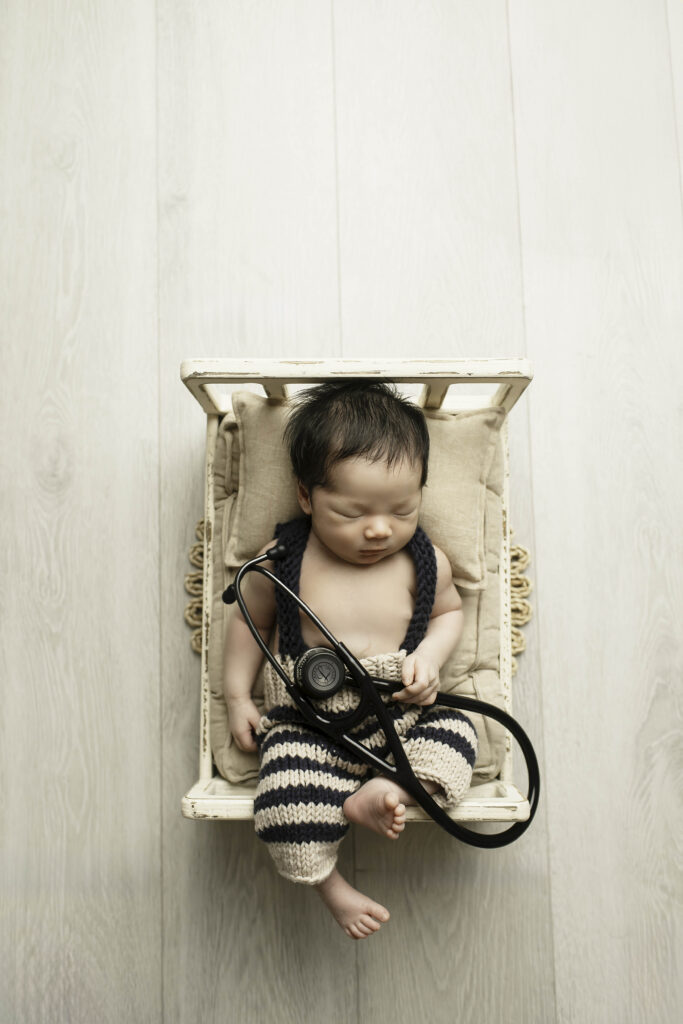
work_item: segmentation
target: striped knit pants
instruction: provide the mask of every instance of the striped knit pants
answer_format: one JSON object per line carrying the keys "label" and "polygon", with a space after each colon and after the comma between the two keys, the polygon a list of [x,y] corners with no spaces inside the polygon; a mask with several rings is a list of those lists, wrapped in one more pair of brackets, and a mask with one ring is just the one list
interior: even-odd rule
{"label": "striped knit pants", "polygon": [[[350,826],[343,812],[343,804],[374,772],[351,753],[310,729],[293,706],[281,705],[272,708],[262,719],[256,732],[260,755],[260,769],[255,804],[255,827],[257,836],[267,844],[279,873],[292,881],[313,885],[323,881],[335,867],[339,844]],[[453,806],[463,797],[469,787],[477,750],[476,730],[466,716],[454,710],[436,706],[419,707],[387,700],[386,704],[395,720],[395,727],[416,776],[439,784],[444,792],[433,797],[444,807]],[[351,735],[390,763],[385,735],[373,716],[352,730]]]}

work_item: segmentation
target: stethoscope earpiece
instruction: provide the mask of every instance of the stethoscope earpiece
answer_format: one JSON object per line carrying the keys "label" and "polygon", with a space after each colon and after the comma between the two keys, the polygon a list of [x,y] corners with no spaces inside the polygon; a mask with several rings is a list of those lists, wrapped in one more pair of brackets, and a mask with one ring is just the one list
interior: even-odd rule
{"label": "stethoscope earpiece", "polygon": [[269,560],[276,561],[280,561],[287,555],[288,551],[287,547],[283,543],[279,543],[266,551],[266,556]]}
{"label": "stethoscope earpiece", "polygon": [[[267,559],[278,562],[283,559],[287,554],[287,548],[283,543],[278,543],[266,551],[266,555]],[[222,602],[228,605],[233,604],[237,599],[235,584],[233,583],[228,586],[222,593]]]}

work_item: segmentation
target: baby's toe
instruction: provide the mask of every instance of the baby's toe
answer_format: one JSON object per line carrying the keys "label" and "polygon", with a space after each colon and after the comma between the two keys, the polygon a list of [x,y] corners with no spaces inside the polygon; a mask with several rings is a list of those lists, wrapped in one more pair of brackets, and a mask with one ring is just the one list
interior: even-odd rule
{"label": "baby's toe", "polygon": [[384,794],[384,806],[388,812],[394,813],[399,804],[399,797],[394,791],[389,791]]}
{"label": "baby's toe", "polygon": [[369,915],[363,915],[360,919],[359,924],[365,926],[370,932],[374,932],[378,930],[381,926],[379,921]]}
{"label": "baby's toe", "polygon": [[370,916],[380,922],[387,922],[390,917],[389,911],[381,905],[372,903],[368,906],[367,912]]}
{"label": "baby's toe", "polygon": [[398,838],[398,837],[405,827],[405,823],[406,819],[405,814],[405,806],[402,804],[398,804],[397,808],[394,809],[393,818],[389,826],[389,829],[387,833],[391,838]]}

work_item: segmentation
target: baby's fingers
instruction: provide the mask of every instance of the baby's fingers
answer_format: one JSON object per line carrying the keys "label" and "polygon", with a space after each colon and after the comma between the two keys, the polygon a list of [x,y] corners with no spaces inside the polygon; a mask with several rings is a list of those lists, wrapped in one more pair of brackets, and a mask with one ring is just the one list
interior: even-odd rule
{"label": "baby's fingers", "polygon": [[396,691],[391,695],[393,700],[400,701],[410,701],[410,695],[406,689],[399,690],[401,691]]}
{"label": "baby's fingers", "polygon": [[411,685],[415,680],[418,673],[415,655],[414,654],[407,657],[404,662],[402,670],[402,676],[401,680],[405,688]]}
{"label": "baby's fingers", "polygon": [[254,737],[250,728],[246,730],[234,733],[237,744],[243,751],[250,752],[254,752],[257,750],[257,746]]}
{"label": "baby's fingers", "polygon": [[237,743],[240,748],[247,752],[254,752],[258,750],[253,731],[258,724],[261,715],[250,713],[246,719],[237,723],[233,731]]}
{"label": "baby's fingers", "polygon": [[412,684],[393,694],[394,699],[412,703],[423,704],[425,696],[428,696],[429,692],[436,689],[427,681],[418,679]]}
{"label": "baby's fingers", "polygon": [[437,696],[437,687],[435,686],[427,691],[421,696],[413,701],[415,703],[421,706],[425,706],[433,704],[436,700]]}

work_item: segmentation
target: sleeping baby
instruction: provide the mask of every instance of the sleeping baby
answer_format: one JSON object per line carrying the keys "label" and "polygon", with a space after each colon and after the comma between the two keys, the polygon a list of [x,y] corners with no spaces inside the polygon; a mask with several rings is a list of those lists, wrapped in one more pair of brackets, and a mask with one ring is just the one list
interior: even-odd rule
{"label": "sleeping baby", "polygon": [[[396,729],[416,777],[443,807],[453,807],[468,790],[477,750],[477,733],[466,715],[434,705],[441,668],[458,643],[463,627],[462,601],[453,583],[449,561],[418,525],[421,497],[428,473],[429,437],[423,411],[387,382],[349,380],[320,384],[297,394],[285,431],[303,516],[278,526],[260,555],[279,542],[287,546],[287,557],[263,564],[313,608],[319,618],[373,676],[401,682],[403,689],[381,698],[391,706]],[[232,606],[225,639],[224,688],[232,732],[240,749],[259,752],[259,778],[254,808],[256,833],[267,845],[279,872],[289,880],[314,886],[340,926],[353,939],[368,937],[390,918],[388,910],[351,886],[336,869],[337,850],[352,821],[395,841],[405,827],[406,805],[416,800],[392,779],[375,773],[350,752],[307,725],[278,674],[266,660],[263,716],[250,697],[263,657],[237,605]],[[244,599],[256,626],[290,679],[296,659],[309,648],[330,646],[311,621],[262,574],[250,572],[243,585]],[[353,737],[385,759],[388,752],[385,736],[373,715],[352,729]],[[347,685],[319,705],[327,715],[346,714],[359,704],[358,689]]]}

